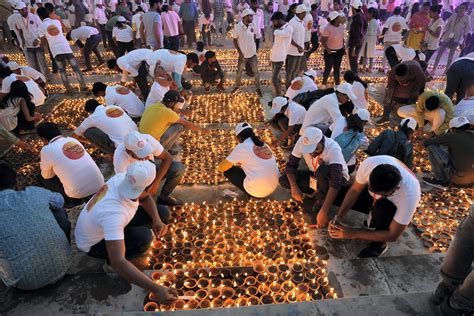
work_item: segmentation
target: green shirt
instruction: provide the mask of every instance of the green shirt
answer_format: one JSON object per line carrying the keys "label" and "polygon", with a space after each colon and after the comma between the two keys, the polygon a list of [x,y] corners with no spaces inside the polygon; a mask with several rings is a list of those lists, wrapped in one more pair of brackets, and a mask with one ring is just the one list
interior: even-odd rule
{"label": "green shirt", "polygon": [[416,118],[419,128],[422,129],[425,124],[425,120],[424,115],[427,111],[425,107],[425,103],[427,99],[433,96],[437,96],[440,101],[440,108],[445,111],[445,118],[443,124],[433,132],[437,135],[441,135],[445,133],[448,129],[450,120],[454,117],[454,108],[451,99],[446,95],[433,90],[422,93],[419,97],[416,104]]}
{"label": "green shirt", "polygon": [[105,30],[111,32],[115,26],[118,20],[121,16],[119,15],[117,15],[110,18],[109,19],[105,26]]}

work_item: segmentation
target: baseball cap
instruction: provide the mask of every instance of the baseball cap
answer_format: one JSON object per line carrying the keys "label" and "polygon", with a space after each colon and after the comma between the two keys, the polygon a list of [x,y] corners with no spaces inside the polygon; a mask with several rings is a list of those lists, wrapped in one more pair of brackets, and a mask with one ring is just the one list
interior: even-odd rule
{"label": "baseball cap", "polygon": [[15,5],[15,8],[16,10],[20,10],[26,8],[26,4],[23,2],[19,2]]}
{"label": "baseball cap", "polygon": [[103,4],[103,0],[96,0],[94,1],[95,5]]}
{"label": "baseball cap", "polygon": [[304,72],[304,75],[308,76],[314,78],[312,79],[316,78],[317,74],[317,72],[313,69],[312,68],[308,69],[308,70]]}
{"label": "baseball cap", "polygon": [[449,128],[458,128],[464,125],[469,124],[470,124],[467,118],[463,116],[459,116],[461,117],[456,117],[450,120],[449,124]]}
{"label": "baseball cap", "polygon": [[140,158],[145,158],[149,156],[153,152],[153,148],[151,144],[147,140],[145,136],[137,131],[133,131],[129,133],[124,137],[124,145],[126,149],[131,150],[134,154]]}
{"label": "baseball cap", "polygon": [[134,199],[138,198],[142,193],[154,180],[156,176],[156,167],[152,162],[148,161],[136,161],[129,165],[124,180],[119,184],[118,189],[119,193],[125,198]]}
{"label": "baseball cap", "polygon": [[474,110],[467,110],[462,113],[462,116],[467,118],[467,119],[471,125],[474,125]]}
{"label": "baseball cap", "polygon": [[323,136],[322,132],[319,128],[313,127],[309,127],[307,128],[306,128],[302,136],[302,145],[303,143],[302,151],[304,154],[308,154],[314,152],[318,144],[321,140]]}
{"label": "baseball cap", "polygon": [[308,10],[306,5],[302,4],[301,4],[297,6],[296,9],[295,13],[298,14],[305,12],[307,12],[307,10]]}
{"label": "baseball cap", "polygon": [[362,2],[359,0],[354,0],[351,6],[356,9],[360,9],[362,6]]}
{"label": "baseball cap", "polygon": [[284,106],[288,104],[289,101],[288,100],[286,97],[278,96],[279,97],[275,97],[272,102],[272,106],[270,112],[271,114],[275,114],[279,113]]}
{"label": "baseball cap", "polygon": [[[407,124],[408,128],[409,128],[414,131],[416,130],[417,122],[414,118],[404,118],[406,119],[402,119],[400,123],[400,126]],[[409,123],[406,123],[407,122]]]}
{"label": "baseball cap", "polygon": [[340,15],[339,13],[335,11],[332,11],[330,12],[328,18],[329,16],[330,21],[332,21],[339,17]]}
{"label": "baseball cap", "polygon": [[336,89],[335,90],[341,93],[346,95],[353,101],[357,99],[357,96],[353,93],[352,86],[350,83],[345,82],[336,87]]}
{"label": "baseball cap", "polygon": [[238,123],[235,128],[235,132],[237,136],[238,135],[244,130],[248,129],[252,129],[251,125],[245,122],[241,122],[243,123]]}
{"label": "baseball cap", "polygon": [[121,16],[119,18],[118,16],[117,22],[126,22],[128,21],[124,18],[126,17]]}
{"label": "baseball cap", "polygon": [[251,9],[248,8],[246,9],[242,12],[242,17],[244,17],[248,15],[255,15],[255,12]]}
{"label": "baseball cap", "polygon": [[19,67],[18,63],[14,61],[11,61],[7,63],[7,67],[12,71],[19,69]]}
{"label": "baseball cap", "polygon": [[168,90],[170,91],[166,92],[163,98],[162,102],[177,102],[181,103],[184,102],[184,98],[181,97],[178,91],[174,90]]}
{"label": "baseball cap", "polygon": [[363,108],[356,110],[355,114],[357,114],[361,120],[365,121],[369,121],[370,119],[370,112],[367,110]]}

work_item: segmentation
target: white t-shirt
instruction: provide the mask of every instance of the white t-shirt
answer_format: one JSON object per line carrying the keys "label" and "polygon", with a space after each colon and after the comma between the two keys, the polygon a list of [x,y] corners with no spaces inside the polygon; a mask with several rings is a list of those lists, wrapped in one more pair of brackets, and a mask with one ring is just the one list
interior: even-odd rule
{"label": "white t-shirt", "polygon": [[161,86],[158,82],[154,81],[150,89],[150,91],[145,104],[145,108],[146,108],[151,105],[162,101],[165,94],[170,90],[169,87]]}
{"label": "white t-shirt", "polygon": [[284,114],[288,117],[289,122],[288,125],[290,126],[299,125],[303,124],[304,118],[306,114],[306,109],[301,105],[295,102],[291,101],[290,101],[288,106],[287,109]]}
{"label": "white t-shirt", "polygon": [[46,99],[46,97],[42,91],[39,86],[34,80],[29,77],[15,74],[12,74],[7,77],[3,79],[2,86],[2,93],[6,93],[10,92],[10,88],[12,83],[17,80],[23,81],[26,85],[28,90],[32,95],[32,102],[37,106],[43,105]]}
{"label": "white t-shirt", "polygon": [[63,185],[66,195],[72,198],[82,198],[90,196],[98,191],[104,183],[104,179],[97,165],[79,141],[71,137],[66,137],[58,136],[50,141],[48,145],[44,146],[41,150],[40,155],[40,160],[41,174],[43,178],[48,179],[57,176]]}
{"label": "white t-shirt", "polygon": [[88,41],[87,40],[87,39],[94,35],[100,34],[99,33],[99,32],[96,28],[88,26],[82,26],[80,27],[72,30],[70,36],[71,34],[71,38],[75,43],[78,39],[82,42]]}
{"label": "white t-shirt", "polygon": [[41,36],[38,31],[39,31],[39,27],[42,23],[40,18],[36,15],[29,13],[27,17],[28,18],[24,18],[20,15],[15,19],[16,23],[16,28],[22,31],[25,42],[23,43],[24,47],[29,48],[34,48],[40,46],[39,42],[35,45],[32,43]]}
{"label": "white t-shirt", "polygon": [[[122,173],[126,173],[128,166],[134,162],[139,160],[134,158],[126,152],[125,144],[120,144],[115,150],[113,159],[114,171],[117,174]],[[143,134],[149,144],[150,143],[153,149],[153,153],[149,155],[148,159],[152,162],[155,156],[156,157],[160,156],[164,149],[162,145],[153,137],[147,134]]]}
{"label": "white t-shirt", "polygon": [[467,111],[473,111],[474,109],[474,97],[469,97],[462,99],[459,103],[454,106],[454,117],[464,116],[463,115],[463,113]]}
{"label": "white t-shirt", "polygon": [[250,58],[256,55],[256,49],[255,38],[256,34],[254,28],[255,28],[253,24],[249,24],[247,27],[243,22],[239,22],[234,28],[233,35],[233,39],[237,39],[239,47],[243,54],[244,58]]}
{"label": "white t-shirt", "polygon": [[266,143],[263,147],[255,146],[250,137],[243,142],[237,145],[232,151],[226,159],[228,161],[234,164],[239,164],[242,168],[246,175],[246,177],[243,184],[246,191],[253,196],[259,198],[265,197],[273,193],[278,185],[279,177],[279,170],[273,153]]}
{"label": "white t-shirt", "polygon": [[402,39],[402,32],[407,29],[407,24],[405,18],[402,17],[397,15],[396,15],[389,17],[385,23],[383,28],[387,28],[387,30],[385,34],[384,35],[384,42],[400,42]]}
{"label": "white t-shirt", "polygon": [[291,44],[293,30],[289,23],[285,23],[282,27],[274,31],[274,42],[271,50],[270,57],[271,62],[285,62],[288,50]]}
{"label": "white t-shirt", "polygon": [[311,39],[311,32],[313,25],[313,18],[311,14],[309,13],[308,12],[305,16],[304,20],[303,18],[303,23],[305,30],[305,37],[304,42],[309,42]]}
{"label": "white t-shirt", "polygon": [[396,45],[392,45],[398,57],[402,62],[404,61],[408,61],[413,60],[416,56],[416,51],[413,49],[409,47],[406,47],[400,44],[394,44]]}
{"label": "white t-shirt", "polygon": [[148,56],[147,61],[149,65],[149,72],[153,77],[156,64],[158,64],[163,67],[166,72],[170,73],[174,72],[178,74],[182,75],[185,69],[187,61],[186,55],[178,52],[166,49],[158,49]]}
{"label": "white t-shirt", "polygon": [[[434,50],[438,49],[441,35],[440,33],[440,37],[436,38],[428,32],[426,32],[425,35],[425,41],[429,50]],[[431,20],[428,26],[428,27],[431,31],[436,32],[436,31],[440,26],[442,30],[444,26],[443,18],[439,18],[438,20],[433,23]]]}
{"label": "white t-shirt", "polygon": [[135,37],[136,39],[140,39],[140,28],[143,14],[145,14],[141,12],[138,12],[132,16],[132,31],[135,31]]}
{"label": "white t-shirt", "polygon": [[105,8],[103,7],[101,8],[95,7],[93,15],[93,19],[99,24],[104,25],[106,24],[108,20],[105,12]]}
{"label": "white t-shirt", "polygon": [[[289,23],[293,30],[292,36],[292,40],[301,47],[303,48],[304,47],[305,37],[305,28],[302,20],[298,19],[298,17],[294,16],[289,22]],[[304,52],[298,52],[298,50],[295,46],[290,44],[288,51],[288,55],[295,56],[303,56]]]}
{"label": "white t-shirt", "polygon": [[[137,49],[130,52],[122,56],[117,59],[117,66],[121,69],[123,73],[122,78],[124,75],[124,73],[129,73],[134,77],[138,77],[138,71],[143,61],[147,62],[148,58],[150,57],[153,52],[151,49],[141,48],[143,49]],[[126,75],[124,80],[126,80]]]}
{"label": "white t-shirt", "polygon": [[130,117],[141,117],[143,113],[144,109],[144,105],[142,101],[137,97],[135,93],[126,87],[119,85],[109,86],[106,88],[105,103],[106,106],[110,105],[114,105],[119,106],[124,110],[125,110]]}
{"label": "white t-shirt", "polygon": [[[331,137],[331,139],[335,139],[337,137],[341,134],[344,133],[347,126],[347,121],[345,117],[340,117],[340,118],[333,122],[329,127],[329,128],[332,132]],[[362,143],[360,148],[367,148],[369,143],[369,142],[368,138],[364,135]],[[348,167],[356,164],[356,155],[354,154],[349,160],[347,163]]]}
{"label": "white t-shirt", "polygon": [[49,18],[45,18],[42,22],[38,29],[39,37],[46,37],[49,46],[54,58],[55,57],[60,54],[73,54],[72,50],[66,38],[62,32],[62,28],[61,23],[57,20],[53,20]]}
{"label": "white t-shirt", "polygon": [[287,90],[285,96],[289,98],[290,99],[292,99],[299,94],[311,91],[315,91],[318,89],[316,83],[309,77],[305,75],[302,75],[302,76],[294,78],[291,83],[290,87]]}
{"label": "white t-shirt", "polygon": [[78,135],[82,135],[88,128],[96,127],[109,136],[109,137],[114,143],[116,147],[122,143],[123,143],[123,139],[129,132],[138,130],[136,125],[123,109],[118,106],[98,106],[92,114],[83,121],[79,127],[73,132]]}
{"label": "white t-shirt", "polygon": [[262,30],[264,27],[264,15],[263,10],[259,9],[258,8],[253,17],[252,24],[253,24],[256,37],[256,39],[261,39],[262,37]]}
{"label": "white t-shirt", "polygon": [[131,27],[127,25],[126,24],[124,28],[122,28],[114,27],[112,33],[113,37],[115,38],[117,42],[121,42],[128,43],[133,41],[133,32]]}
{"label": "white t-shirt", "polygon": [[352,87],[353,91],[357,98],[356,100],[352,101],[354,105],[354,111],[355,111],[362,108],[364,109],[368,109],[368,100],[366,99],[365,92],[366,89],[363,84],[358,81],[354,81],[352,85]]}
{"label": "white t-shirt", "polygon": [[139,204],[138,200],[134,201],[121,196],[118,190],[119,186],[126,176],[125,172],[114,176],[107,181],[102,187],[88,202],[82,210],[78,218],[75,230],[75,237],[78,249],[88,253],[92,246],[104,239],[107,241],[120,240],[124,240],[124,229],[134,216]]}
{"label": "white t-shirt", "polygon": [[[402,225],[409,225],[421,198],[421,193],[419,181],[413,172],[401,162],[397,159],[390,156],[381,155],[368,158],[361,163],[357,172],[356,179],[357,183],[364,184],[368,184],[370,175],[374,168],[382,164],[389,164],[395,166],[400,172],[402,178],[399,189],[398,189],[391,195],[386,198],[397,207],[397,209],[393,219],[398,223]],[[369,192],[376,200],[382,197],[378,196],[369,191]]]}
{"label": "white t-shirt", "polygon": [[22,76],[26,76],[31,78],[34,80],[36,80],[40,79],[44,82],[46,82],[46,78],[43,74],[39,72],[35,69],[31,67],[27,66],[20,66],[20,71]]}
{"label": "white t-shirt", "polygon": [[300,133],[302,136],[303,130],[309,126],[322,123],[327,124],[335,121],[342,116],[339,107],[339,103],[336,94],[332,93],[333,94],[326,95],[316,101],[311,105],[307,111]]}

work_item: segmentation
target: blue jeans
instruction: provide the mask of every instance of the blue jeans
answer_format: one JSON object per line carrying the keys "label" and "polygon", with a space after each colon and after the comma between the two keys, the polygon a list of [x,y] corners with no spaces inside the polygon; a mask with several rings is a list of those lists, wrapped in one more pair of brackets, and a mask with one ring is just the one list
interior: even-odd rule
{"label": "blue jeans", "polygon": [[44,74],[47,79],[49,75],[49,69],[47,63],[45,59],[45,53],[43,48],[39,47],[37,48],[26,48],[26,57],[28,65],[38,71]]}
{"label": "blue jeans", "polygon": [[[185,166],[181,162],[177,161],[173,161],[165,177],[165,181],[161,191],[160,196],[169,196],[181,181],[184,175],[185,171]],[[159,159],[154,162],[157,167],[158,169],[162,161]]]}
{"label": "blue jeans", "polygon": [[172,148],[179,139],[180,135],[182,134],[184,130],[184,126],[180,124],[175,123],[170,126],[160,138],[160,142],[164,148],[168,150]]}
{"label": "blue jeans", "polygon": [[440,145],[436,145],[434,144],[427,147],[428,155],[432,168],[431,172],[434,174],[435,179],[443,182],[447,182],[449,181],[452,168],[448,151]]}
{"label": "blue jeans", "polygon": [[61,78],[62,81],[65,86],[67,91],[73,90],[70,84],[66,72],[66,67],[68,62],[71,66],[80,85],[82,90],[86,88],[86,84],[83,76],[80,70],[76,59],[72,53],[67,54],[59,54],[54,57],[55,62],[56,61]]}

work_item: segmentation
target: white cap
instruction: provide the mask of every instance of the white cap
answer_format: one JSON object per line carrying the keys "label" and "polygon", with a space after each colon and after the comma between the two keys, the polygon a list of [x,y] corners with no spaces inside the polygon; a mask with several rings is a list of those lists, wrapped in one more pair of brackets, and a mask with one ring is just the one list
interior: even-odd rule
{"label": "white cap", "polygon": [[317,74],[317,72],[313,69],[312,68],[308,69],[308,70],[304,72],[304,75],[312,77],[314,79],[316,78]]}
{"label": "white cap", "polygon": [[121,16],[119,18],[118,16],[117,22],[126,22],[128,21],[124,18],[126,17]]}
{"label": "white cap", "polygon": [[302,12],[307,12],[307,6],[303,4],[301,4],[297,6],[295,12],[297,14],[304,13]]}
{"label": "white cap", "polygon": [[464,125],[469,124],[470,124],[469,120],[465,117],[463,116],[459,116],[461,117],[456,117],[450,120],[449,124],[449,128],[458,128]]}
{"label": "white cap", "polygon": [[339,17],[341,15],[336,11],[332,11],[328,14],[330,15],[328,16],[330,21],[332,21]]}
{"label": "white cap", "polygon": [[464,117],[466,117],[471,125],[474,125],[474,110],[467,110],[462,113],[463,118]]}
{"label": "white cap", "polygon": [[302,136],[301,135],[303,147],[302,148],[302,153],[307,154],[314,152],[317,146],[321,140],[323,136],[322,132],[319,128],[313,127],[310,127],[306,128]]}
{"label": "white cap", "polygon": [[363,108],[360,108],[354,113],[358,115],[361,120],[365,121],[369,121],[370,119],[370,112],[367,110]]}
{"label": "white cap", "polygon": [[349,83],[345,82],[335,88],[335,90],[339,92],[348,96],[350,100],[354,101],[355,99],[356,101],[357,97],[354,93],[352,87],[353,86]]}
{"label": "white cap", "polygon": [[20,10],[26,8],[26,4],[23,2],[19,2],[15,5],[15,8],[16,10]]}
{"label": "white cap", "polygon": [[43,3],[43,0],[36,0],[35,2],[36,4],[41,3]]}
{"label": "white cap", "polygon": [[124,144],[125,148],[133,152],[137,157],[142,158],[147,158],[153,151],[153,147],[142,134],[137,131],[133,131],[129,133],[124,137]]}
{"label": "white cap", "polygon": [[354,0],[352,4],[351,5],[352,7],[356,9],[360,9],[362,6],[362,2],[359,0]]}
{"label": "white cap", "polygon": [[420,61],[424,61],[426,60],[426,56],[425,54],[420,52],[419,54],[418,52],[418,58]]}
{"label": "white cap", "polygon": [[272,106],[270,112],[272,114],[276,114],[280,112],[283,107],[289,103],[289,101],[286,97],[278,96],[279,97],[275,97],[272,102]]}
{"label": "white cap", "polygon": [[96,0],[94,1],[95,5],[100,5],[98,4],[102,5],[103,4],[103,0]]}
{"label": "white cap", "polygon": [[249,124],[245,122],[244,122],[237,124],[235,128],[235,132],[237,136],[238,135],[244,130],[248,129],[252,129],[252,126]]}
{"label": "white cap", "polygon": [[255,13],[252,9],[248,8],[246,8],[242,13],[242,17],[244,17],[248,15],[255,15]]}
{"label": "white cap", "polygon": [[17,62],[13,61],[11,61],[6,64],[8,68],[12,71],[16,70],[20,68]]}
{"label": "white cap", "polygon": [[[400,125],[401,126],[405,125],[405,123],[407,124],[408,128],[409,128],[414,131],[416,130],[417,122],[414,118],[406,118],[401,120]],[[407,122],[409,123],[406,123]]]}
{"label": "white cap", "polygon": [[154,180],[156,176],[156,167],[152,162],[148,161],[136,161],[129,165],[124,179],[119,185],[118,188],[119,193],[125,198],[134,199],[138,198],[142,193]]}

